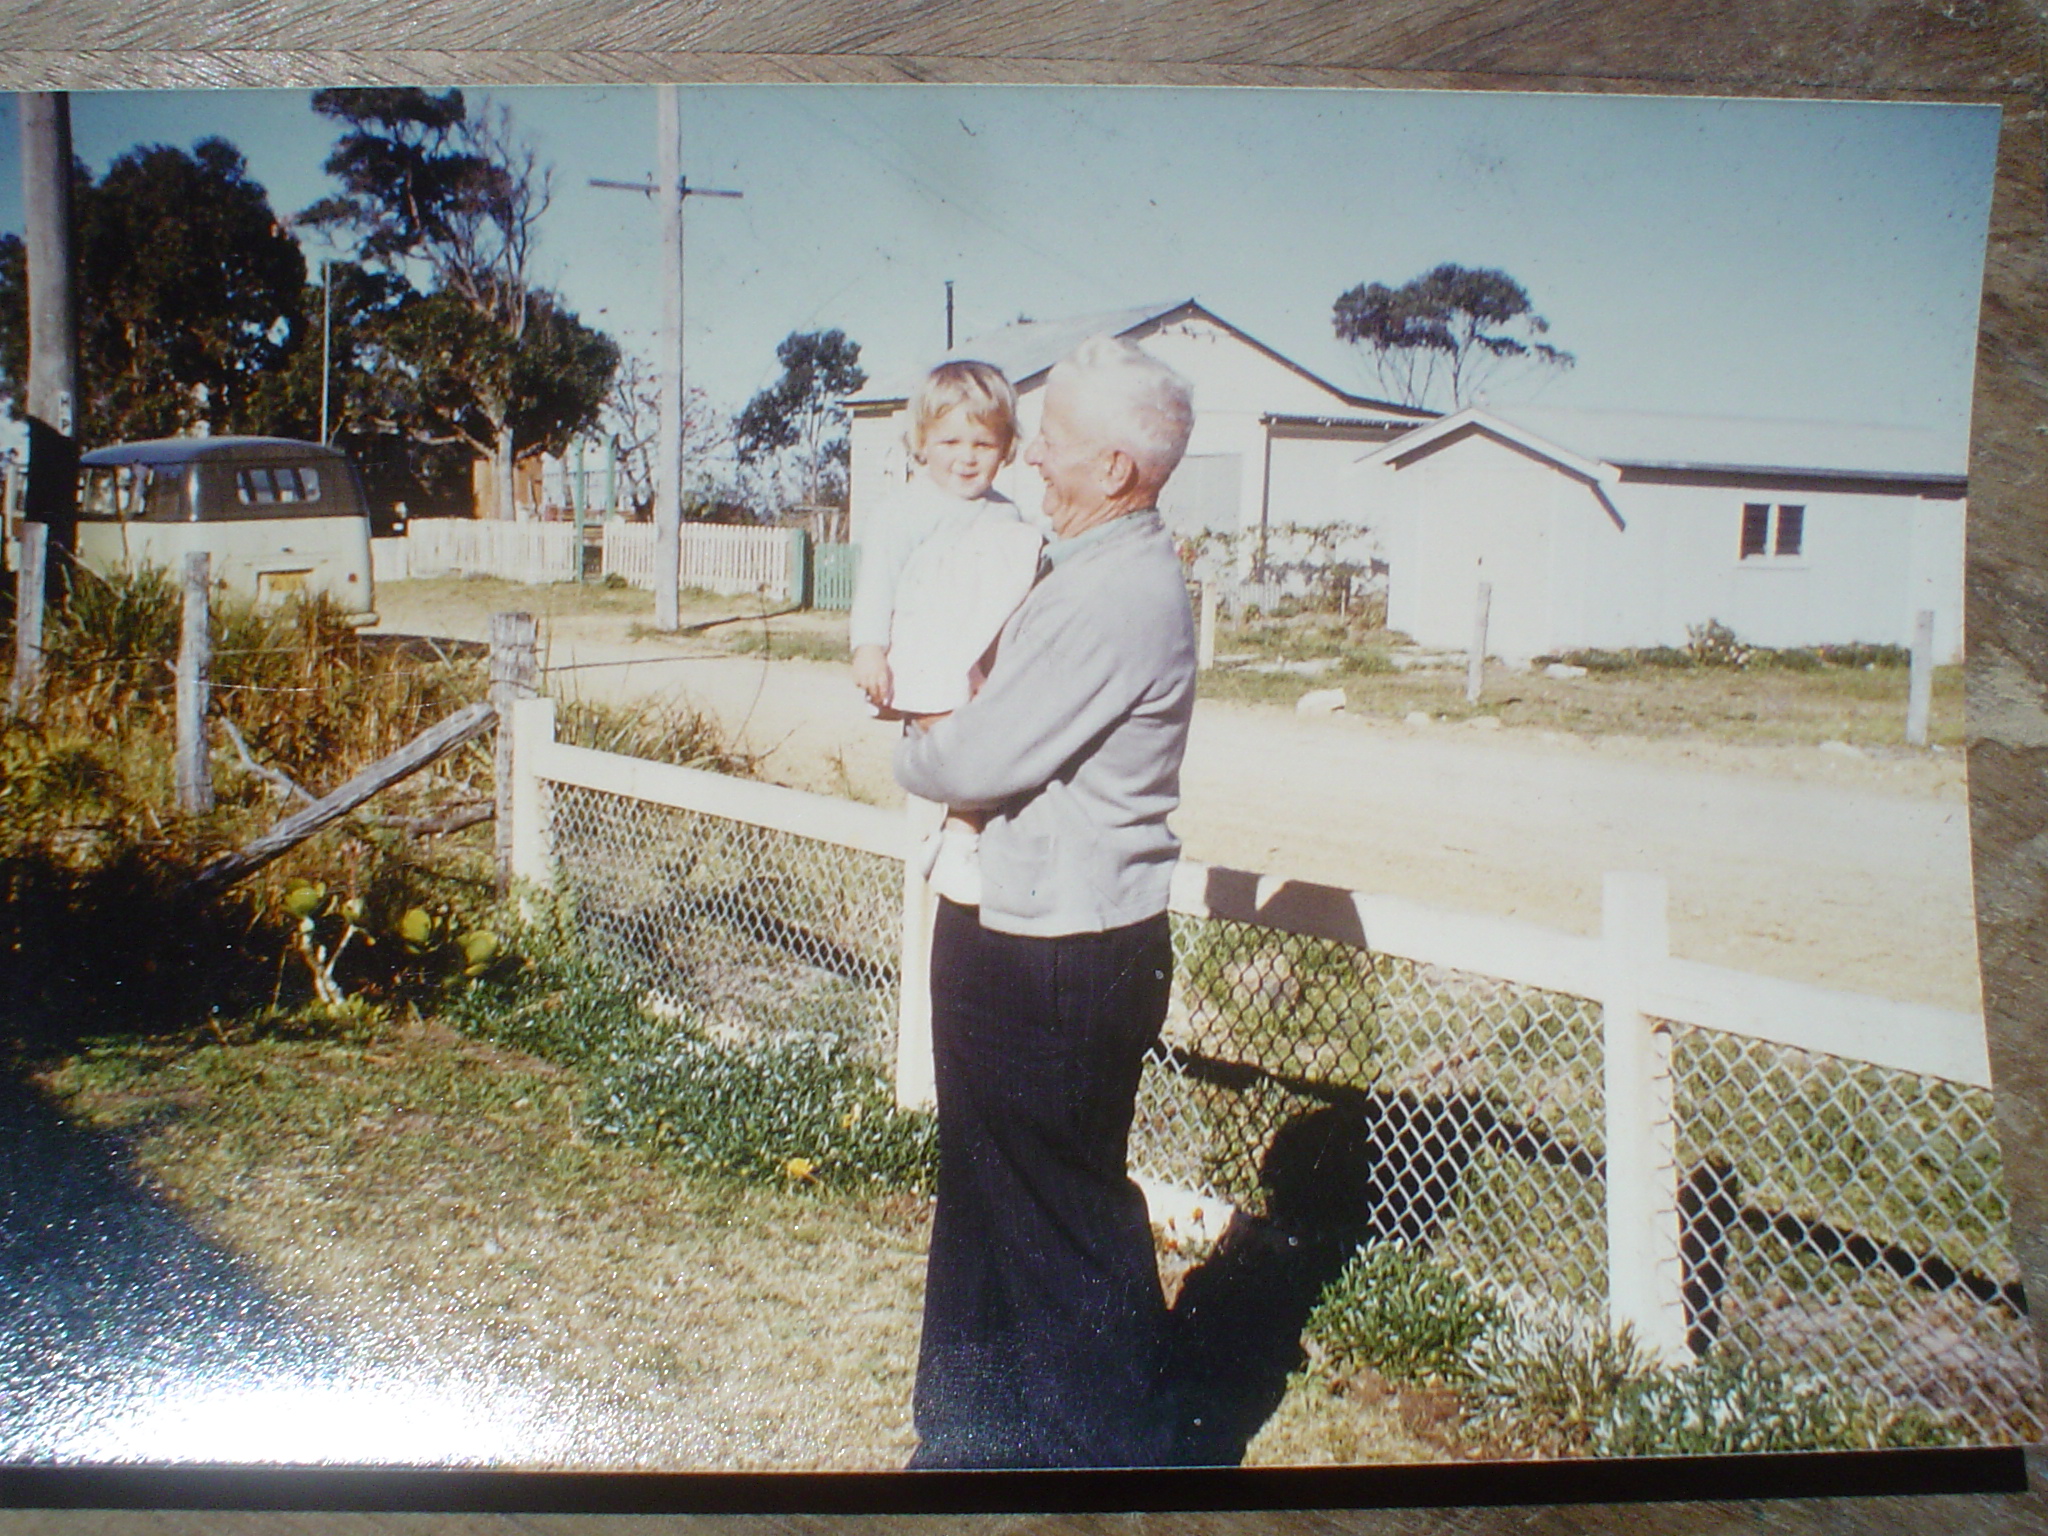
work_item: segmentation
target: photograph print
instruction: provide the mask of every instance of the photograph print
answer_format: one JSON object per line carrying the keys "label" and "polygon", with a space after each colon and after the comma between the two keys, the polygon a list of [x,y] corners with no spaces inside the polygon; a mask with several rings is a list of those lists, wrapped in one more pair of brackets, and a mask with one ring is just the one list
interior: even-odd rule
{"label": "photograph print", "polygon": [[1961,670],[1971,384],[1999,112],[1971,105],[1347,90],[698,86],[49,93],[0,111],[0,461],[7,553],[0,892],[0,1464],[47,1468],[206,1464],[696,1472],[1416,1464],[2021,1445],[2041,1437],[2042,1392],[2002,1184],[1973,923]]}

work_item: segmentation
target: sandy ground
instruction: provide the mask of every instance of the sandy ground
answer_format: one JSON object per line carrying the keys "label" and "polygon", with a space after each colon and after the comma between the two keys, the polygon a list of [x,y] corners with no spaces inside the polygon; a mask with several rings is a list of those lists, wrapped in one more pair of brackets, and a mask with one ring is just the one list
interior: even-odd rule
{"label": "sandy ground", "polygon": [[[1597,932],[1604,871],[1655,870],[1669,879],[1673,951],[1686,957],[1834,987],[1969,1010],[1979,1005],[1964,776],[1960,756],[1644,739],[1433,725],[1204,701],[1196,710],[1177,825],[1190,855],[1214,863],[1407,897],[1450,909],[1497,914],[1582,934]],[[887,772],[893,729],[866,717],[843,667],[821,661],[766,661],[725,648],[740,625],[682,638],[636,635],[622,614],[542,614],[544,661],[557,694],[623,701],[679,696],[716,715],[778,782],[890,804],[901,799]],[[480,639],[506,588],[391,583],[379,588],[383,632]],[[520,599],[540,607],[548,589],[527,589]],[[799,628],[806,615],[770,622]]]}

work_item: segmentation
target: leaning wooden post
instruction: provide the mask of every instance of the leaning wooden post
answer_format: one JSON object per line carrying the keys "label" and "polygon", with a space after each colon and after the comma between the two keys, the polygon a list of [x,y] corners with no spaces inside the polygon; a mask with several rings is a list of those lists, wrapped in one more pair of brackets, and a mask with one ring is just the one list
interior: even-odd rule
{"label": "leaning wooden post", "polygon": [[210,556],[205,550],[185,554],[182,571],[183,618],[175,688],[176,735],[174,769],[177,808],[182,814],[195,815],[210,811],[214,805],[206,727],[210,696]]}
{"label": "leaning wooden post", "polygon": [[1602,940],[1606,955],[1603,1010],[1606,1218],[1609,1324],[1617,1330],[1627,1324],[1639,1344],[1661,1362],[1676,1363],[1689,1359],[1684,1306],[1680,1211],[1669,1028],[1653,1023],[1641,1010],[1646,983],[1669,954],[1666,880],[1650,873],[1608,873],[1604,879]]}
{"label": "leaning wooden post", "polygon": [[490,701],[497,710],[500,724],[495,736],[495,822],[496,884],[501,895],[509,891],[514,870],[514,793],[516,773],[514,732],[509,728],[512,705],[519,700],[534,697],[538,692],[537,623],[532,615],[524,613],[496,613],[490,617]]}
{"label": "leaning wooden post", "polygon": [[1934,617],[1933,611],[1921,610],[1916,615],[1910,659],[1909,692],[1906,728],[1906,739],[1912,746],[1926,746],[1928,742],[1931,707]]}
{"label": "leaning wooden post", "polygon": [[1215,666],[1215,642],[1218,596],[1213,580],[1203,580],[1199,585],[1198,670],[1209,670]]}
{"label": "leaning wooden post", "polygon": [[934,806],[914,796],[906,804],[904,827],[905,858],[900,955],[898,1028],[895,1092],[899,1108],[929,1111],[935,1104],[935,1078],[931,1024],[930,971],[933,930],[938,902],[918,858],[920,834],[932,825]]}
{"label": "leaning wooden post", "polygon": [[32,720],[40,718],[42,702],[43,631],[47,526],[39,522],[22,522],[19,529],[19,549],[15,593],[15,646],[8,710],[17,717]]}
{"label": "leaning wooden post", "polygon": [[1473,641],[1468,657],[1465,696],[1468,704],[1477,704],[1482,694],[1484,662],[1487,646],[1491,588],[1490,583],[1480,582],[1477,588],[1474,621]]}

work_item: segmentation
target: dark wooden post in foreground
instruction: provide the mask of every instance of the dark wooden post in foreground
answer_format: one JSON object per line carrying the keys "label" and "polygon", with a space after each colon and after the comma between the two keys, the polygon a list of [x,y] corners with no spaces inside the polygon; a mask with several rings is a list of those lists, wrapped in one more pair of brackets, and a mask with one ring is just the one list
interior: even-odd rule
{"label": "dark wooden post in foreground", "polygon": [[210,696],[210,556],[202,550],[185,555],[182,574],[183,620],[175,690],[176,734],[174,769],[177,808],[183,814],[202,814],[214,808],[206,725]]}
{"label": "dark wooden post in foreground", "polygon": [[78,413],[77,336],[72,228],[72,149],[68,92],[27,92],[18,97],[28,318],[26,417],[30,435],[25,515],[50,527],[50,556],[45,565],[46,591],[57,601],[75,548],[78,464],[76,417]]}
{"label": "dark wooden post in foreground", "polygon": [[496,613],[490,618],[490,700],[501,721],[495,737],[495,827],[496,881],[500,895],[510,890],[513,860],[514,733],[510,730],[511,704],[520,699],[535,697],[538,692],[537,621],[527,613]]}
{"label": "dark wooden post in foreground", "polygon": [[35,521],[20,524],[18,568],[16,573],[15,650],[8,705],[9,712],[17,717],[32,720],[40,718],[42,700],[43,632],[47,527]]}

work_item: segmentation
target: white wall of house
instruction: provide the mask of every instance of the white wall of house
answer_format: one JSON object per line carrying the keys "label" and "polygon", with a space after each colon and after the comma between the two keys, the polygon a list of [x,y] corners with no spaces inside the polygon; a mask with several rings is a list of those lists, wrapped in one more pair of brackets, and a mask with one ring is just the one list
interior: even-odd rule
{"label": "white wall of house", "polygon": [[[1450,442],[1399,467],[1371,466],[1357,480],[1361,519],[1385,523],[1389,564],[1389,624],[1428,646],[1459,649],[1469,644],[1477,584],[1492,586],[1489,650],[1514,660],[1565,649],[1685,645],[1688,628],[1717,619],[1747,641],[1777,647],[1853,642],[1910,644],[1916,611],[1934,611],[1936,656],[1955,661],[1961,652],[1963,502],[1911,492],[1633,481],[1600,487],[1514,445],[1477,433]],[[1742,507],[1752,502],[1805,507],[1799,555],[1741,556]]]}
{"label": "white wall of house", "polygon": [[[1187,455],[1204,462],[1186,489],[1199,479],[1200,514],[1205,522],[1219,523],[1226,514],[1233,529],[1257,528],[1266,494],[1266,415],[1355,415],[1357,406],[1202,316],[1193,316],[1139,338],[1138,345],[1185,376],[1193,386],[1197,415]],[[1306,522],[1345,515],[1344,471],[1359,452],[1355,444],[1276,443],[1275,472],[1287,493],[1267,504],[1273,522]],[[887,414],[857,415],[852,423],[851,538],[860,539],[864,516],[893,485],[901,484],[910,466],[901,444],[908,406]],[[1038,507],[1043,493],[1042,481],[1020,457],[997,477],[996,488],[1023,506]],[[1020,421],[1026,442],[1036,430],[1043,394],[1042,381],[1020,393]],[[1233,478],[1235,485],[1225,510],[1221,486]],[[1171,486],[1162,500],[1171,510],[1177,498]]]}

